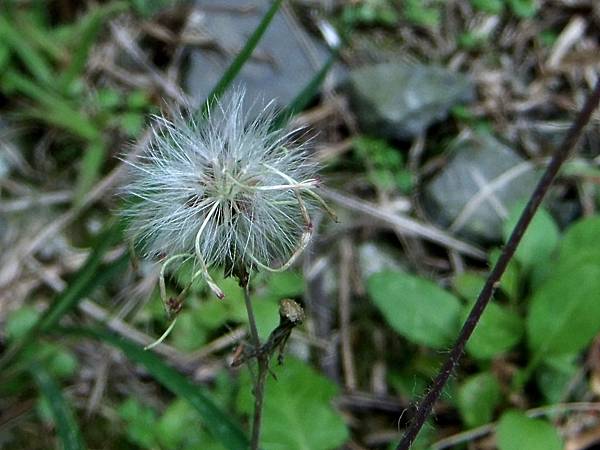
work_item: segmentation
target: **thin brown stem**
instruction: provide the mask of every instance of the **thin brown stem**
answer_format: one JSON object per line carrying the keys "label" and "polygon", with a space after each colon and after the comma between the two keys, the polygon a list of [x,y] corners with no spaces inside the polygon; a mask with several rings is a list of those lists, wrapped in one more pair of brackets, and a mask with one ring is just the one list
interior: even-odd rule
{"label": "thin brown stem", "polygon": [[449,355],[429,389],[427,394],[420,403],[410,425],[405,433],[396,450],[408,450],[411,446],[425,422],[430,415],[435,404],[448,380],[455,370],[464,352],[467,341],[473,332],[492,296],[521,239],[564,162],[578,141],[600,100],[600,78],[593,91],[586,101],[582,109],[574,121],[563,141],[556,150],[549,164],[530,197],[528,202],[512,232],[500,256],[488,277],[472,309],[469,314]]}
{"label": "thin brown stem", "polygon": [[252,345],[257,352],[258,375],[255,381],[253,393],[255,398],[253,420],[252,425],[251,450],[259,450],[260,436],[264,398],[266,380],[268,372],[268,355],[258,351],[261,347],[261,344],[258,332],[249,290],[249,284],[247,281],[244,286],[244,296],[249,322],[250,334]]}

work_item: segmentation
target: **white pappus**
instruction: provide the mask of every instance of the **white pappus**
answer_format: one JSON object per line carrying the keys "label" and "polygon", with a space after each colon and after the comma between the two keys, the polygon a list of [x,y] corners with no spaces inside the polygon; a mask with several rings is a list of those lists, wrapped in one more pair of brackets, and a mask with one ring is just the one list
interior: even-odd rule
{"label": "white pappus", "polygon": [[202,276],[216,295],[222,298],[224,294],[209,275],[208,267],[221,265],[227,273],[236,275],[255,269],[278,271],[287,269],[307,246],[312,233],[311,214],[317,205],[326,206],[314,190],[318,185],[317,164],[309,158],[305,145],[296,143],[291,137],[299,130],[273,130],[274,112],[269,106],[251,121],[243,111],[244,92],[239,90],[211,111],[205,120],[200,121],[179,117],[173,121],[160,117],[155,118],[152,137],[140,157],[131,166],[129,182],[122,190],[129,202],[123,212],[129,221],[128,235],[140,245],[145,256],[164,258],[160,281],[161,295],[166,303],[164,276],[168,265],[193,260],[197,269],[193,277]]}

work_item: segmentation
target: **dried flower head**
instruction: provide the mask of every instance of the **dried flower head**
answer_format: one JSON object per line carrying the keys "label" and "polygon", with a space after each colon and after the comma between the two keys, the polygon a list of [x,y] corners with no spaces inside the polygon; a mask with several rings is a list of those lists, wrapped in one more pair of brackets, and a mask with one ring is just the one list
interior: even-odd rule
{"label": "dried flower head", "polygon": [[198,270],[193,277],[202,276],[220,298],[223,294],[207,272],[210,266],[223,266],[228,274],[246,273],[252,269],[283,270],[289,267],[306,246],[312,233],[311,212],[318,203],[324,204],[315,191],[317,165],[309,159],[305,146],[294,142],[292,137],[297,130],[273,130],[273,111],[269,107],[251,121],[242,109],[244,93],[239,91],[210,112],[206,120],[200,122],[179,117],[175,122],[156,117],[152,138],[139,159],[131,165],[131,179],[124,193],[134,199],[125,210],[125,215],[130,219],[129,232],[132,238],[140,244],[146,256],[165,256],[160,280],[164,300],[164,274],[168,264],[193,260]]}

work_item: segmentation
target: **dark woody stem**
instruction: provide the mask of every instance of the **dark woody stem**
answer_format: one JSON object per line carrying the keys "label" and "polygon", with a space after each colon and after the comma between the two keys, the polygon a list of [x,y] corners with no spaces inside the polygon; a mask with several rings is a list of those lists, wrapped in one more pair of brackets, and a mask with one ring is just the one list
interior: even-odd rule
{"label": "dark woody stem", "polygon": [[600,101],[600,78],[593,91],[586,101],[582,109],[572,124],[565,138],[554,154],[544,173],[539,181],[509,238],[498,260],[489,275],[482,289],[460,332],[455,344],[437,376],[430,387],[427,394],[416,408],[416,412],[408,428],[395,450],[408,450],[411,446],[430,414],[445,385],[457,366],[464,352],[466,344],[491,298],[507,266],[533,217],[559,171],[561,167],[576,144]]}

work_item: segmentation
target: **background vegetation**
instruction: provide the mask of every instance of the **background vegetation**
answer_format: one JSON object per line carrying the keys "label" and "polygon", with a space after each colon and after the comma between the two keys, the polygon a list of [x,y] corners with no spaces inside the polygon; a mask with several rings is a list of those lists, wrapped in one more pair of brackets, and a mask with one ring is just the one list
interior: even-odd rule
{"label": "background vegetation", "polygon": [[[437,371],[528,195],[533,182],[598,76],[599,5],[592,0],[403,0],[366,0],[349,2],[286,2],[274,20],[285,17],[322,49],[316,65],[280,108],[313,131],[314,155],[325,165],[323,193],[340,216],[340,223],[320,219],[317,239],[294,270],[276,275],[260,274],[252,280],[259,331],[263,339],[278,325],[278,300],[291,297],[305,305],[307,322],[292,334],[283,366],[273,361],[268,381],[263,430],[264,449],[394,449],[417,401]],[[158,264],[131,255],[117,218],[124,160],[136,156],[148,136],[149,115],[201,101],[210,94],[189,82],[206,72],[192,70],[194,60],[223,52],[227,61],[216,76],[220,93],[246,65],[272,64],[269,46],[254,48],[249,32],[238,45],[223,49],[202,15],[227,13],[241,21],[252,15],[254,30],[268,7],[134,0],[127,1],[15,0],[0,4],[0,449],[244,449],[252,407],[252,369],[230,367],[237,346],[248,338],[243,293],[234,280],[212,274],[226,293],[226,301],[216,301],[202,282],[193,284],[172,335],[152,351],[143,351],[169,325],[157,291]],[[466,356],[414,448],[590,450],[599,442],[600,242],[598,147],[600,116],[596,113],[580,146],[532,224],[468,346]],[[394,123],[385,100],[413,93],[417,105]],[[388,79],[400,74],[391,94],[375,94],[380,68]],[[169,279],[169,290],[176,293],[190,280],[186,267]],[[322,30],[336,30],[342,42],[340,50],[323,45]],[[265,98],[290,79],[276,79],[263,87]]]}

